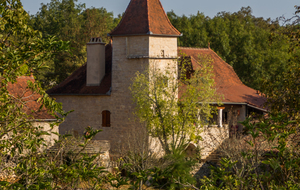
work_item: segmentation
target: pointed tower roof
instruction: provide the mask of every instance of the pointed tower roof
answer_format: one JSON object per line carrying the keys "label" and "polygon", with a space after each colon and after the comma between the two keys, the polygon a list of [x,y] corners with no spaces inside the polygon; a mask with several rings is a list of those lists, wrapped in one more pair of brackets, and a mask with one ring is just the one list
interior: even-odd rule
{"label": "pointed tower roof", "polygon": [[179,36],[181,33],[172,25],[165,12],[160,1],[161,0],[131,0],[124,14],[122,19],[119,24],[109,35],[112,36],[136,35],[158,35],[175,36]]}

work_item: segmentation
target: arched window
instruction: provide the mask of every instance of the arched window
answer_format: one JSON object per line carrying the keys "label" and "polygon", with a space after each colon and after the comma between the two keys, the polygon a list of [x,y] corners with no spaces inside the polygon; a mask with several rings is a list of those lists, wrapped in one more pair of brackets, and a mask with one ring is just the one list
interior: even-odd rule
{"label": "arched window", "polygon": [[102,111],[102,127],[110,127],[111,126],[110,121],[110,111],[106,110]]}

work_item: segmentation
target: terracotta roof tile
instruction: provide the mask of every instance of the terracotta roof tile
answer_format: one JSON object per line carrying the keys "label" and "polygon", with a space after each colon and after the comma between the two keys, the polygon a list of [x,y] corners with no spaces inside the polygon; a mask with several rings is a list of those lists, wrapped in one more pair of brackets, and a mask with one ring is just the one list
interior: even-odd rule
{"label": "terracotta roof tile", "polygon": [[25,103],[24,110],[27,114],[32,116],[34,120],[35,119],[54,119],[56,118],[47,113],[47,111],[44,107],[42,110],[38,111],[41,104],[36,101],[41,97],[38,93],[33,93],[30,89],[26,88],[28,87],[28,81],[35,82],[35,80],[31,77],[27,76],[23,76],[18,78],[17,77],[17,82],[13,83],[8,83],[7,89],[9,93],[16,97],[21,98],[24,102]]}
{"label": "terracotta roof tile", "polygon": [[217,89],[217,92],[224,95],[224,99],[223,102],[230,103],[246,103],[257,107],[262,108],[266,100],[267,99],[257,94],[257,91],[243,84],[237,75],[232,67],[218,56],[213,50],[204,48],[192,48],[178,47],[178,54],[183,53],[192,58],[192,63],[194,70],[198,66],[197,62],[200,55],[209,55],[212,59],[213,68],[215,77],[215,81]]}
{"label": "terracotta roof tile", "polygon": [[167,16],[161,4],[160,0],[131,0],[120,23],[110,34],[111,36],[126,35],[162,35],[179,36],[180,32],[172,25]]}
{"label": "terracotta roof tile", "polygon": [[[212,59],[212,63],[214,67],[215,80],[217,89],[217,92],[223,94],[224,98],[223,102],[230,103],[245,103],[261,108],[266,100],[265,98],[257,94],[255,90],[243,84],[235,72],[233,68],[219,57],[213,50],[204,48],[190,48],[178,47],[178,53],[183,53],[190,57],[192,64],[192,69],[196,69],[200,66],[197,64],[199,55],[209,55]],[[86,86],[86,64],[77,70],[71,75],[63,82],[55,87],[46,92],[52,95],[107,95],[110,90],[112,81],[111,76],[111,69],[106,74],[100,85],[101,86]],[[106,64],[111,65],[111,48],[106,48]]]}
{"label": "terracotta roof tile", "polygon": [[111,85],[111,73],[106,74],[101,82],[100,86],[86,86],[86,72],[87,64],[84,64],[83,66],[78,69],[73,73],[64,81],[46,92],[50,95],[109,95],[108,93],[110,89]]}

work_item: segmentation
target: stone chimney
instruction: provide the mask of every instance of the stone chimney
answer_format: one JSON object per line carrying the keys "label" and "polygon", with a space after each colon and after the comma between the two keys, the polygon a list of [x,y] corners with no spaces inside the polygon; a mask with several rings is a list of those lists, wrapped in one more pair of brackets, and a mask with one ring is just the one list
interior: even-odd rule
{"label": "stone chimney", "polygon": [[105,43],[103,43],[101,38],[91,38],[90,42],[88,43],[87,44],[87,62],[86,85],[89,86],[99,86],[105,74]]}

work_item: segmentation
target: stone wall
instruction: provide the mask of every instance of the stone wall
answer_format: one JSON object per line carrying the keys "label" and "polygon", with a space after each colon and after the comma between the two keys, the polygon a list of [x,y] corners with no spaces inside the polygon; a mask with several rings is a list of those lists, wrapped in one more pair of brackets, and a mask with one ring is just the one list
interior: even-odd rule
{"label": "stone wall", "polygon": [[[111,144],[111,151],[113,155],[117,152],[119,145],[130,144],[127,134],[135,133],[139,124],[135,122],[133,114],[134,110],[134,105],[132,101],[132,96],[129,87],[132,82],[132,79],[137,71],[142,72],[147,69],[157,72],[168,69],[172,69],[171,73],[177,74],[177,59],[171,59],[177,56],[177,38],[145,36],[135,36],[131,37],[114,37],[113,42],[112,84],[111,96],[55,96],[59,102],[63,102],[63,107],[65,111],[74,110],[66,119],[66,120],[60,127],[60,133],[64,134],[73,130],[82,135],[86,127],[90,126],[96,129],[104,130],[96,136],[96,140],[108,140]],[[198,144],[202,149],[202,156],[203,158],[217,147],[224,139],[228,137],[228,128],[210,127],[206,127],[201,135],[204,140]],[[102,127],[102,110],[109,110],[111,113],[111,127]],[[152,151],[161,150],[155,142],[155,147],[150,142]]]}
{"label": "stone wall", "polygon": [[220,127],[216,125],[213,125],[209,126],[204,126],[203,131],[201,134],[201,136],[203,140],[198,143],[198,145],[200,148],[201,155],[201,159],[206,159],[210,154],[211,153],[219,147],[225,139],[229,138],[229,130],[227,125],[222,127]]}
{"label": "stone wall", "polygon": [[59,133],[59,128],[58,126],[54,126],[52,129],[49,122],[34,122],[31,124],[35,127],[41,127],[42,130],[49,133],[49,135],[43,135],[42,137],[46,142],[49,146],[53,146],[55,142],[55,140],[58,140],[59,139],[58,135],[54,134],[53,135],[53,131],[55,133]]}
{"label": "stone wall", "polygon": [[[96,136],[96,140],[110,140],[112,152],[123,142],[126,137],[123,135],[131,130],[137,130],[132,127],[138,125],[134,120],[133,112],[135,107],[132,100],[132,96],[129,87],[132,83],[132,79],[137,71],[142,72],[149,68],[150,64],[152,68],[164,70],[170,63],[177,68],[177,60],[160,57],[162,58],[149,59],[149,56],[155,55],[163,49],[166,55],[172,56],[177,55],[177,37],[170,37],[134,36],[130,37],[113,37],[112,83],[111,96],[54,96],[58,102],[62,102],[64,111],[74,110],[60,126],[60,133],[63,134],[74,131],[80,135],[84,133],[86,127],[90,126],[96,129],[100,129],[104,130]],[[111,113],[111,127],[102,127],[102,110],[109,110]]]}
{"label": "stone wall", "polygon": [[[114,38],[114,49],[115,47],[115,43],[118,43],[115,41],[119,41],[119,39],[122,41],[125,39],[126,47],[125,46],[126,53],[126,57],[138,57],[149,56],[149,37],[147,36],[133,36],[129,37],[123,37],[123,39],[118,38]],[[117,51],[119,51],[118,49]],[[115,40],[116,39],[118,40]]]}
{"label": "stone wall", "polygon": [[[70,139],[66,139],[63,141],[59,143],[57,143],[53,146],[47,150],[49,154],[53,153],[56,155],[58,152],[63,153],[63,156],[67,156],[70,152],[74,153],[78,153],[78,152],[89,155],[94,155],[99,154],[99,156],[93,161],[99,166],[104,167],[109,171],[111,171],[111,166],[109,150],[110,152],[110,145],[109,141],[103,140],[97,140],[89,141],[87,145],[84,149],[80,145],[84,143],[82,139],[76,139],[76,137],[71,137]],[[75,158],[79,159],[81,157],[79,156]]]}
{"label": "stone wall", "polygon": [[[165,37],[155,36],[151,36],[149,39],[149,57],[155,58],[159,57],[160,58],[177,58],[177,38],[175,37]],[[163,56],[162,54],[162,50],[164,54]]]}

